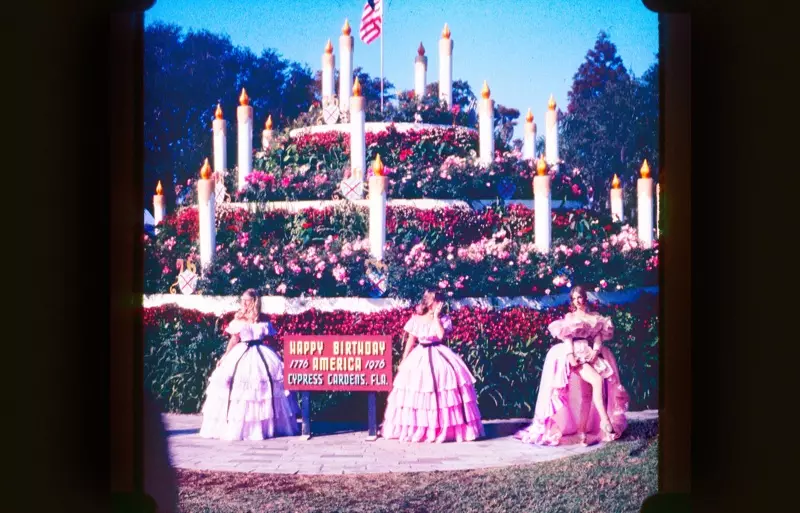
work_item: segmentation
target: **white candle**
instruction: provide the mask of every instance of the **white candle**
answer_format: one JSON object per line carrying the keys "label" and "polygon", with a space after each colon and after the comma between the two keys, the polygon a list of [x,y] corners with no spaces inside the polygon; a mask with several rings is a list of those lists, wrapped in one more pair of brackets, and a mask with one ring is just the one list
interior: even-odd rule
{"label": "white candle", "polygon": [[660,239],[660,183],[657,183],[656,186],[656,237]]}
{"label": "white candle", "polygon": [[212,123],[213,135],[213,148],[214,172],[224,175],[227,165],[227,123],[223,118],[223,113],[220,105],[218,104],[215,114],[215,118]]}
{"label": "white candle", "polygon": [[638,235],[641,243],[644,248],[652,248],[653,236],[653,180],[650,176],[650,168],[645,159],[641,169],[641,178],[638,179],[637,188],[637,196],[638,202],[637,206],[638,228]]}
{"label": "white candle", "polygon": [[480,153],[479,160],[481,164],[488,165],[492,163],[494,159],[494,130],[493,101],[490,97],[490,91],[485,80],[483,86],[481,93],[481,98],[479,106],[479,149]]}
{"label": "white candle", "polygon": [[269,115],[265,123],[265,128],[262,132],[262,148],[265,152],[269,150],[273,139],[273,125],[271,115]]}
{"label": "white candle", "polygon": [[624,222],[623,195],[623,191],[620,186],[620,181],[615,173],[612,183],[612,187],[610,191],[610,203],[612,219],[619,222]]}
{"label": "white candle", "polygon": [[331,42],[329,39],[322,55],[322,92],[323,106],[333,99],[334,95],[334,76],[335,58],[333,54],[333,47]]}
{"label": "white candle", "polygon": [[341,61],[339,81],[339,107],[341,112],[347,112],[349,109],[349,101],[352,87],[353,69],[353,65],[354,39],[351,35],[351,29],[348,20],[346,20],[342,30],[342,34],[339,39]]}
{"label": "white candle", "polygon": [[534,215],[535,219],[534,234],[534,245],[538,252],[545,253],[550,252],[551,240],[551,191],[550,176],[548,175],[544,157],[540,157],[537,167],[537,176],[534,177],[533,187],[534,191]]}
{"label": "white candle", "polygon": [[373,165],[373,174],[369,180],[369,229],[370,251],[372,257],[377,260],[383,260],[386,237],[386,204],[387,198],[388,178],[383,175],[384,167],[379,154]]}
{"label": "white candle", "polygon": [[352,92],[353,92],[350,103],[350,130],[351,178],[359,177],[363,180],[365,176],[366,162],[365,121],[365,100],[361,95],[361,87],[358,78],[356,77]]}
{"label": "white candle", "polygon": [[415,74],[414,78],[415,90],[415,94],[417,98],[421,99],[425,96],[426,82],[426,77],[428,60],[425,54],[424,47],[421,42],[418,51],[418,55],[415,60]]}
{"label": "white candle", "polygon": [[237,109],[238,131],[238,186],[239,190],[244,189],[247,177],[252,171],[253,131],[253,109],[249,105],[249,98],[243,88],[240,98],[240,105]]}
{"label": "white candle", "polygon": [[533,160],[535,155],[535,133],[534,116],[529,108],[526,118],[526,122],[524,128],[523,153],[523,159],[528,160]]}
{"label": "white candle", "polygon": [[451,33],[447,24],[445,24],[439,44],[439,96],[440,100],[445,101],[450,108],[452,105],[452,61],[453,41],[450,39]]}
{"label": "white candle", "polygon": [[215,251],[216,242],[215,238],[216,234],[215,219],[215,186],[211,171],[207,158],[201,170],[201,178],[197,183],[198,193],[199,237],[200,259],[204,273],[213,260]]}
{"label": "white candle", "polygon": [[554,98],[551,94],[548,104],[548,109],[546,113],[546,118],[545,151],[546,161],[549,166],[557,166],[559,161],[558,148],[558,133],[557,120],[556,103]]}
{"label": "white candle", "polygon": [[153,202],[154,210],[153,214],[154,220],[156,226],[162,222],[166,212],[162,186],[159,180],[156,189],[156,193],[153,197]]}

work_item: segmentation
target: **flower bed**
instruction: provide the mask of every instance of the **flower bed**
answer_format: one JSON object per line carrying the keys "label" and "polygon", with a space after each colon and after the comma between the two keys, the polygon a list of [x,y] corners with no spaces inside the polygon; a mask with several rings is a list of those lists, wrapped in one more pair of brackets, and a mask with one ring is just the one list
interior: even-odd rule
{"label": "flower bed", "polygon": [[[542,363],[547,349],[555,342],[545,330],[548,324],[566,313],[564,306],[541,311],[525,308],[490,310],[478,308],[461,308],[452,312],[454,329],[448,341],[451,348],[463,357],[475,376],[480,408],[485,418],[531,416],[538,388]],[[201,407],[206,380],[227,343],[223,328],[232,318],[232,313],[218,317],[169,305],[144,309],[145,351],[145,381],[166,410],[171,412],[194,413]],[[623,382],[631,395],[631,409],[657,408],[658,364],[657,295],[644,295],[637,302],[621,306],[599,306],[599,312],[613,317],[616,330],[614,339],[607,343],[619,361]],[[269,316],[278,331],[277,352],[282,353],[282,337],[287,334],[321,335],[392,334],[395,368],[400,360],[402,327],[410,315],[410,308],[371,314],[360,314],[340,311],[325,313],[313,310],[297,315],[275,315]],[[351,408],[341,408],[344,403],[363,400],[362,395],[314,393],[312,403],[315,418],[333,417],[339,411],[353,412]],[[385,394],[379,394],[379,402],[385,401]]]}
{"label": "flower bed", "polygon": [[[420,210],[407,207],[389,208],[387,218],[387,249],[385,258],[390,283],[389,297],[416,298],[425,287],[438,286],[451,297],[516,296],[564,291],[573,283],[589,282],[612,288],[651,286],[657,283],[658,249],[644,250],[638,246],[635,230],[610,223],[610,218],[585,211],[553,214],[554,251],[544,256],[533,248],[533,211],[519,205],[506,208],[489,208],[481,212],[452,208]],[[322,210],[308,210],[295,214],[279,211],[251,213],[241,209],[221,209],[217,218],[217,255],[200,286],[203,294],[235,295],[252,286],[267,295],[345,297],[366,297],[372,294],[366,275],[369,250],[367,239],[367,208],[347,206]],[[156,238],[145,237],[145,294],[167,292],[176,278],[176,261],[194,257],[197,250],[197,210],[186,209],[167,217]]]}
{"label": "flower bed", "polygon": [[[530,162],[523,160],[519,151],[498,152],[493,164],[487,167],[477,164],[478,140],[475,131],[459,127],[399,131],[390,125],[386,131],[366,134],[366,157],[369,164],[379,153],[389,179],[388,197],[398,199],[434,198],[439,199],[490,199],[501,197],[508,199],[532,199],[532,179],[535,172]],[[283,135],[277,138],[274,148],[267,152],[255,152],[253,173],[248,176],[246,189],[232,195],[234,201],[257,202],[292,200],[330,199],[338,196],[338,185],[349,171],[349,133],[326,132],[301,135],[293,138]],[[552,172],[552,199],[586,203],[590,190],[583,182],[579,171]],[[235,169],[228,173],[229,190],[233,190]]]}

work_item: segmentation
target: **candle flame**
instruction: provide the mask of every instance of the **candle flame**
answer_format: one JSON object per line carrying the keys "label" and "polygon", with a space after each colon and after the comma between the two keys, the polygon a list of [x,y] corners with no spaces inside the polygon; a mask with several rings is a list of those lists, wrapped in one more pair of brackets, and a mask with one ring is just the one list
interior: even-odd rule
{"label": "candle flame", "polygon": [[268,130],[272,130],[273,125],[273,121],[272,120],[271,115],[269,115],[265,123],[265,129]]}
{"label": "candle flame", "polygon": [[450,39],[451,33],[447,23],[445,23],[442,34],[442,38],[445,39]]}
{"label": "candle flame", "polygon": [[481,89],[481,94],[482,98],[487,99],[491,98],[490,97],[490,89],[489,89],[487,81],[484,81],[482,91]]}
{"label": "candle flame", "polygon": [[220,104],[218,104],[215,113],[215,118],[219,120],[222,120],[223,118],[223,112]]}
{"label": "candle flame", "polygon": [[418,48],[418,55],[420,56],[424,56],[425,54],[425,49],[422,43],[423,42],[421,42]]}
{"label": "candle flame", "polygon": [[551,110],[555,110],[556,106],[556,102],[554,97],[551,93],[551,95],[548,102],[548,109]]}
{"label": "candle flame", "polygon": [[250,101],[250,99],[246,92],[245,88],[243,88],[239,100],[241,106],[248,106]]}
{"label": "candle flame", "polygon": [[162,185],[160,179],[157,184],[156,191],[156,195],[158,196],[162,196],[163,194],[163,190]]}
{"label": "candle flame", "polygon": [[641,173],[641,177],[644,178],[649,178],[650,176],[650,169],[647,160],[645,159],[642,166],[640,171]]}
{"label": "candle flame", "polygon": [[350,36],[351,32],[351,28],[348,19],[346,19],[344,23],[344,25],[342,29],[342,34],[346,36]]}
{"label": "candle flame", "polygon": [[333,47],[330,39],[329,39],[325,47],[325,53],[329,55],[333,53]]}
{"label": "candle flame", "polygon": [[377,155],[372,167],[373,173],[376,176],[383,176],[384,174],[384,164],[383,164],[379,153]]}
{"label": "candle flame", "polygon": [[533,122],[534,118],[534,117],[530,108],[529,107],[526,117],[526,122],[531,123]]}
{"label": "candle flame", "polygon": [[545,161],[544,156],[540,156],[536,167],[537,175],[541,176],[545,176],[547,173],[547,166]]}
{"label": "candle flame", "polygon": [[352,91],[353,95],[353,97],[360,97],[362,92],[362,89],[358,77],[356,77],[354,83]]}
{"label": "candle flame", "polygon": [[206,158],[203,165],[201,169],[201,178],[205,180],[206,180],[210,179],[211,175],[211,167],[209,163],[208,158]]}
{"label": "candle flame", "polygon": [[617,175],[615,173],[612,182],[612,189],[619,189],[620,187],[620,181]]}

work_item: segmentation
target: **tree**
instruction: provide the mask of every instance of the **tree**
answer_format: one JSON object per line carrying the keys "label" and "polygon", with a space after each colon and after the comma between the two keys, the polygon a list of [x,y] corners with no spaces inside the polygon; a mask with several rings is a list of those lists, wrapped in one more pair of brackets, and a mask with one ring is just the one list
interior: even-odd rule
{"label": "tree", "polygon": [[607,33],[602,30],[598,36],[594,48],[588,51],[585,60],[580,66],[573,78],[573,85],[568,94],[569,105],[566,112],[570,113],[579,108],[582,102],[597,98],[609,83],[624,82],[630,78],[621,58],[617,53],[616,45],[611,42]]}
{"label": "tree", "polygon": [[277,129],[286,118],[292,118],[307,110],[313,99],[313,78],[308,68],[284,59],[273,50],[265,50],[259,57],[246,48],[234,47],[228,37],[216,35],[204,30],[183,35],[179,27],[156,22],[145,29],[144,75],[145,181],[144,204],[149,205],[156,182],[161,180],[168,204],[174,204],[175,188],[197,178],[203,159],[212,157],[212,136],[211,125],[216,107],[219,102],[228,125],[227,147],[229,168],[236,165],[236,109],[241,88],[246,87],[256,118],[254,122],[255,140],[268,115],[272,114]]}
{"label": "tree", "polygon": [[[452,87],[453,105],[457,105],[463,110],[474,110],[476,103],[476,97],[467,81],[459,80],[452,81]],[[426,84],[425,95],[428,96],[439,97],[439,83],[437,81]]]}
{"label": "tree", "polygon": [[658,66],[656,61],[641,80],[629,75],[616,52],[616,48],[605,33],[601,33],[593,49],[588,52],[586,59],[576,74],[569,95],[570,102],[567,111],[559,125],[560,153],[569,166],[581,169],[585,179],[596,191],[606,191],[613,176],[617,174],[624,183],[632,184],[644,159],[648,158],[655,175],[657,171],[658,155]]}
{"label": "tree", "polygon": [[503,145],[497,149],[509,148],[513,136],[514,128],[517,124],[517,120],[520,115],[520,110],[504,106],[500,104],[495,104],[493,114],[496,139]]}

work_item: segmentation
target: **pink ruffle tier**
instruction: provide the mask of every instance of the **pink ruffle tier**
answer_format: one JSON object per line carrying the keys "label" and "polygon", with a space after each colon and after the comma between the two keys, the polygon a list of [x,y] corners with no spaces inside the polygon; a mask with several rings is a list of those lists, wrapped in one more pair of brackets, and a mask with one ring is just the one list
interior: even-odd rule
{"label": "pink ruffle tier", "polygon": [[[248,347],[246,342],[239,342],[222,360],[219,367],[212,372],[206,392],[206,400],[202,409],[203,421],[200,432],[200,437],[228,440],[261,440],[276,436],[297,434],[296,410],[285,391],[283,381],[283,362],[273,350],[265,346]],[[268,375],[264,360],[270,370]]]}
{"label": "pink ruffle tier", "polygon": [[[590,439],[601,437],[601,425],[599,413],[592,403],[591,394],[591,386],[583,381],[568,365],[567,358],[570,349],[567,343],[563,342],[555,345],[549,350],[545,360],[532,424],[526,428],[517,432],[515,437],[525,442],[540,445],[556,445],[575,442],[582,405],[589,410],[586,431]],[[621,435],[627,427],[627,419],[625,415],[629,407],[629,396],[623,385],[618,380],[619,373],[616,361],[609,348],[602,347],[600,355],[612,369],[611,377],[604,380],[604,394],[605,406],[616,434]]]}
{"label": "pink ruffle tier", "polygon": [[[389,396],[381,433],[384,438],[412,442],[472,441],[484,435],[474,384],[475,380],[461,358],[444,345],[425,346],[417,345],[402,363],[394,380],[393,389]],[[432,331],[425,322],[414,317],[406,326],[406,330],[418,337],[421,343],[426,344],[438,341],[432,335]],[[446,329],[450,326],[450,320],[446,318],[441,322]]]}
{"label": "pink ruffle tier", "polygon": [[614,332],[614,325],[609,318],[596,314],[587,314],[579,315],[573,312],[569,312],[562,318],[551,323],[548,327],[548,329],[554,337],[561,340],[576,339],[584,339],[591,343],[599,335],[602,341],[612,340]]}

